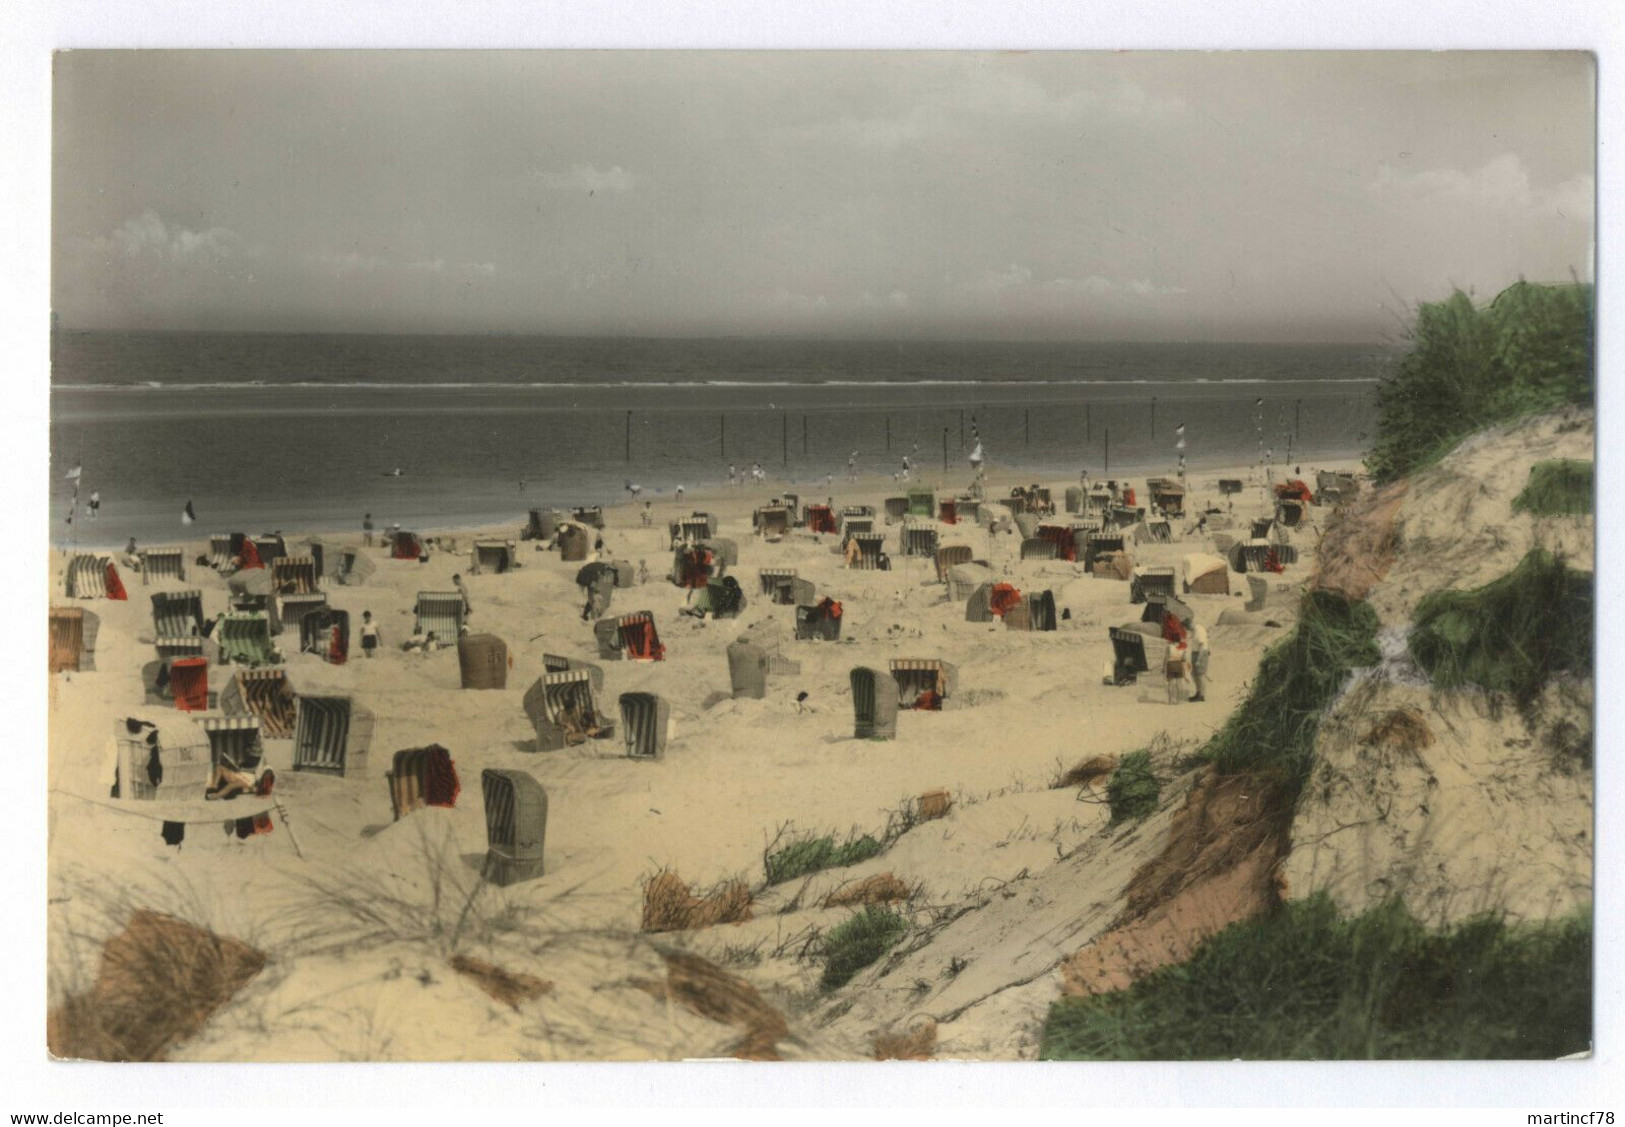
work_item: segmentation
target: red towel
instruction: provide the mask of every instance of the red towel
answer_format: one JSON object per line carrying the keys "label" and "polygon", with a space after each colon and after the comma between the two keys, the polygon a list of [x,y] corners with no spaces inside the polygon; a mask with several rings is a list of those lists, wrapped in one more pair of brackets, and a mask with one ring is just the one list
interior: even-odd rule
{"label": "red towel", "polygon": [[122,583],[114,564],[110,560],[106,568],[105,583],[107,598],[122,601],[127,600],[127,593]]}
{"label": "red towel", "polygon": [[261,569],[264,565],[253,541],[245,537],[243,541],[241,555],[242,563],[241,570]]}
{"label": "red towel", "polygon": [[1011,584],[1001,583],[993,586],[990,597],[990,610],[993,615],[1002,618],[1006,611],[1021,602],[1021,595],[1018,589]]}
{"label": "red towel", "polygon": [[1266,551],[1264,561],[1265,567],[1268,571],[1279,574],[1284,572],[1284,566],[1280,561],[1277,554],[1273,548]]}
{"label": "red towel", "polygon": [[335,626],[332,630],[332,636],[328,651],[328,660],[330,664],[338,665],[345,664],[347,657],[347,650],[345,634],[341,627]]}
{"label": "red towel", "polygon": [[188,712],[207,711],[208,705],[207,659],[202,658],[182,658],[173,662],[170,668],[170,687],[176,709]]}
{"label": "red towel", "polygon": [[431,806],[454,807],[460,792],[460,781],[453,761],[445,748],[433,747],[426,760],[423,784],[424,803]]}
{"label": "red towel", "polygon": [[1136,507],[1136,496],[1135,491],[1131,488],[1126,488],[1123,493],[1125,506],[1131,508]]}
{"label": "red towel", "polygon": [[819,609],[823,612],[823,616],[830,619],[839,619],[842,615],[842,604],[827,597],[819,604]]}

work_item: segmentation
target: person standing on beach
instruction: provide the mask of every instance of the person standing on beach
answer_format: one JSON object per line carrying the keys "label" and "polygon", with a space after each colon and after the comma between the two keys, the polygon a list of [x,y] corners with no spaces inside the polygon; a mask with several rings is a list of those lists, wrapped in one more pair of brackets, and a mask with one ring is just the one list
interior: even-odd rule
{"label": "person standing on beach", "polygon": [[88,507],[88,515],[90,520],[96,520],[99,510],[100,503],[99,496],[99,491],[93,490],[90,496]]}
{"label": "person standing on beach", "polygon": [[472,613],[471,601],[466,587],[460,574],[455,574],[453,578],[453,585],[461,596],[465,619],[471,617]]}
{"label": "person standing on beach", "polygon": [[905,482],[909,481],[912,466],[908,455],[904,455],[902,458],[901,480]]}
{"label": "person standing on beach", "polygon": [[1198,623],[1193,623],[1190,633],[1190,670],[1194,692],[1190,698],[1190,702],[1201,702],[1205,700],[1206,677],[1210,652],[1208,636],[1204,627]]}
{"label": "person standing on beach", "polygon": [[365,610],[363,614],[363,620],[360,631],[362,650],[365,658],[371,659],[379,645],[380,637],[379,628],[372,618],[370,610]]}
{"label": "person standing on beach", "polygon": [[847,481],[856,481],[858,476],[856,461],[857,463],[858,452],[854,451],[850,456],[847,465]]}
{"label": "person standing on beach", "polygon": [[645,527],[651,527],[652,523],[652,502],[645,501],[642,513],[642,525]]}
{"label": "person standing on beach", "polygon": [[372,547],[374,540],[374,524],[370,512],[364,514],[363,525],[363,534],[364,546]]}
{"label": "person standing on beach", "polygon": [[679,505],[683,502],[684,496],[684,486],[679,483],[675,489],[675,494],[676,500]]}
{"label": "person standing on beach", "polygon": [[730,463],[728,470],[728,486],[733,487],[738,485],[737,468],[735,464]]}

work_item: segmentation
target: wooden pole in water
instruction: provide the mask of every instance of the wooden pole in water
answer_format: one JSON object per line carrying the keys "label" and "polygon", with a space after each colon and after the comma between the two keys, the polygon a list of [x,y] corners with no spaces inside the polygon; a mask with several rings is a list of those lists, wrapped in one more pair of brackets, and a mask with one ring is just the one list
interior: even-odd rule
{"label": "wooden pole in water", "polygon": [[625,424],[625,462],[630,463],[632,418],[632,411],[628,410],[626,413]]}

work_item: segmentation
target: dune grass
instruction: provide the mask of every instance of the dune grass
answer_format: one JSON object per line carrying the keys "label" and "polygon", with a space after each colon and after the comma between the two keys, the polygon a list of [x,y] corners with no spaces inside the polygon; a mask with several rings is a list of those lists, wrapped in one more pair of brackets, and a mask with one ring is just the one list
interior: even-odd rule
{"label": "dune grass", "polygon": [[1287,905],[1271,915],[1233,925],[1204,943],[1189,962],[1155,972],[1123,992],[1057,1001],[1048,1014],[1040,1056],[1052,1060],[1374,1059],[1550,1059],[1591,1047],[1592,931],[1590,911],[1537,925],[1514,927],[1493,916],[1481,916],[1436,933],[1426,930],[1397,900],[1345,920],[1324,895]]}
{"label": "dune grass", "polygon": [[1369,605],[1320,590],[1303,595],[1297,630],[1265,653],[1247,698],[1199,753],[1225,774],[1256,772],[1283,779],[1294,797],[1312,767],[1314,743],[1320,720],[1353,669],[1377,664],[1382,658],[1375,640],[1379,622]]}
{"label": "dune grass", "polygon": [[832,990],[846,983],[861,970],[875,962],[902,938],[909,928],[908,920],[896,911],[870,904],[849,919],[833,928],[821,938],[820,952],[825,964],[821,980],[823,988]]}
{"label": "dune grass", "polygon": [[1507,692],[1521,708],[1528,708],[1555,674],[1567,672],[1586,677],[1592,671],[1593,576],[1568,568],[1560,559],[1538,548],[1528,553],[1512,571],[1486,585],[1467,591],[1437,591],[1418,603],[1409,644],[1411,655],[1439,688],[1455,688],[1472,683],[1493,692]]}
{"label": "dune grass", "polygon": [[1379,425],[1366,465],[1380,483],[1431,465],[1467,436],[1487,426],[1566,404],[1594,403],[1594,291],[1588,284],[1542,285],[1520,282],[1503,291],[1483,308],[1459,290],[1444,302],[1421,304],[1410,337],[1410,348],[1397,369],[1378,389]]}
{"label": "dune grass", "polygon": [[1107,794],[1113,824],[1144,818],[1155,810],[1160,796],[1160,784],[1152,772],[1148,750],[1140,750],[1124,756],[1108,781]]}
{"label": "dune grass", "polygon": [[849,836],[841,843],[832,835],[795,837],[782,847],[771,848],[764,856],[765,877],[768,885],[775,885],[826,869],[849,866],[878,855],[884,848],[882,842],[871,835]]}
{"label": "dune grass", "polygon": [[1531,467],[1527,484],[1512,503],[1513,510],[1538,516],[1570,516],[1589,515],[1593,514],[1594,462],[1579,460],[1560,459],[1538,462]]}

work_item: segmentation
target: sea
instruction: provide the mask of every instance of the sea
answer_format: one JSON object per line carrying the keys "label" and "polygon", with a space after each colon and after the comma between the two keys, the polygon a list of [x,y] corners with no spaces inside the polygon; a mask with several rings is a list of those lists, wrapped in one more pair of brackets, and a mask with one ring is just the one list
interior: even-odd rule
{"label": "sea", "polygon": [[[365,512],[381,527],[457,529],[522,522],[527,509],[625,501],[633,484],[647,500],[722,486],[732,465],[743,474],[760,464],[772,488],[839,488],[851,459],[863,474],[899,474],[907,457],[916,477],[960,488],[971,478],[967,457],[979,439],[989,470],[1018,469],[1039,480],[1172,471],[1182,452],[1189,468],[1356,459],[1366,450],[1375,420],[1375,388],[1399,358],[1389,345],[850,341],[224,333],[107,333],[58,330],[52,338],[49,537],[57,545],[156,544],[228,531],[359,530]],[[180,515],[189,502],[198,522],[184,528]]]}

